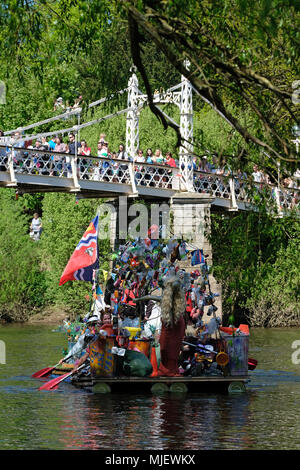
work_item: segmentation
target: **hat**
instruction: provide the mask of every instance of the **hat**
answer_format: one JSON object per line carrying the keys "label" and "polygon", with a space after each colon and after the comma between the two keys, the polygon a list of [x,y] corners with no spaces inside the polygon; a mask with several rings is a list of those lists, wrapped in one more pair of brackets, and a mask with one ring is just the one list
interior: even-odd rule
{"label": "hat", "polygon": [[87,320],[87,324],[94,323],[98,322],[99,320],[100,319],[96,316],[94,315],[92,316]]}
{"label": "hat", "polygon": [[61,97],[57,98],[57,101],[63,101],[63,99],[64,98]]}

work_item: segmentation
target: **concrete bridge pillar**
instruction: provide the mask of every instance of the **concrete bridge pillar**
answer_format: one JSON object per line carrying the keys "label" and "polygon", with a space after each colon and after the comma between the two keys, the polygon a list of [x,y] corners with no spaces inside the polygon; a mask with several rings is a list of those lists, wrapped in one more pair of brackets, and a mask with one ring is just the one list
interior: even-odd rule
{"label": "concrete bridge pillar", "polygon": [[[207,261],[208,265],[212,265],[212,248],[207,236],[210,232],[210,220],[211,204],[214,199],[205,194],[192,193],[186,192],[181,192],[172,197],[171,204],[171,208],[174,236],[188,241],[188,249],[192,250],[199,249],[203,249],[204,255],[208,255]],[[222,295],[221,287],[216,281],[212,275],[209,275],[209,279],[211,291],[218,294],[215,304],[218,309],[215,315],[222,318]],[[188,272],[195,270],[198,266],[191,266],[191,260],[181,262],[182,267]],[[206,314],[208,307],[205,307],[203,319],[205,322],[210,319]]]}
{"label": "concrete bridge pillar", "polygon": [[[191,251],[197,249],[203,249],[204,255],[208,255],[207,260],[208,265],[212,265],[212,248],[207,236],[210,230],[210,218],[211,204],[214,199],[205,194],[192,193],[186,192],[178,192],[167,202],[160,206],[160,209],[164,208],[164,222],[169,224],[166,230],[167,238],[175,237],[187,241],[187,248]],[[130,222],[137,216],[132,209],[134,204],[138,202],[134,199],[130,199],[126,197],[121,197],[110,201],[111,210],[110,219],[110,242],[112,250],[116,250],[119,245],[123,244],[128,235],[133,235],[127,232]],[[213,276],[210,274],[209,279],[212,292],[220,295],[216,299],[215,304],[218,309],[216,315],[222,318],[222,303],[221,288],[216,282]],[[152,223],[156,223],[151,217],[150,209],[151,203],[147,207],[143,206],[146,212],[146,230],[144,234],[136,234],[143,238],[147,236],[147,229]],[[191,259],[179,263],[188,273],[198,268],[199,266],[191,266]],[[204,315],[203,320],[207,321],[211,318],[206,315],[209,306],[204,307]]]}

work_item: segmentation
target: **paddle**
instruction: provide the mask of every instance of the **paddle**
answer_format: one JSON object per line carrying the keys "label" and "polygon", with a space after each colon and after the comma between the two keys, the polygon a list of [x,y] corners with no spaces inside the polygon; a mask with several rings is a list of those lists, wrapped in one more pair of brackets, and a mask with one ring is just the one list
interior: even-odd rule
{"label": "paddle", "polygon": [[[51,373],[60,363],[57,363],[56,365],[52,367],[48,367],[40,370],[33,374],[32,377],[34,378],[38,378],[45,377]],[[68,359],[72,357],[72,355],[67,357],[66,357],[63,362],[64,362]]]}
{"label": "paddle", "polygon": [[254,370],[256,367],[258,363],[258,361],[257,360],[252,358],[248,358],[248,369],[250,370]]}
{"label": "paddle", "polygon": [[[71,371],[71,372],[57,378],[51,380],[47,382],[40,387],[39,386],[39,390],[49,390],[56,389],[59,383],[63,381],[68,377],[74,373],[74,371]],[[86,365],[86,364],[82,364],[76,371],[76,372],[82,368],[87,366]]]}

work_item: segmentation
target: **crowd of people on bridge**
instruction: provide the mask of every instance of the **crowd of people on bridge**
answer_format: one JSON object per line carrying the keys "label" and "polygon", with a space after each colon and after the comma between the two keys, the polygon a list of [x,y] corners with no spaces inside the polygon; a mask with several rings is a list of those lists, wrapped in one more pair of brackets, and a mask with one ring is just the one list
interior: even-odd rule
{"label": "crowd of people on bridge", "polygon": [[[73,158],[77,166],[77,178],[131,184],[131,179],[129,168],[129,163],[133,163],[133,168],[136,184],[168,188],[172,188],[172,180],[174,176],[180,177],[180,173],[184,168],[184,164],[179,165],[179,159],[173,156],[170,151],[163,152],[158,148],[153,151],[150,147],[145,150],[139,148],[135,156],[128,154],[123,143],[120,143],[117,151],[113,151],[110,147],[105,134],[100,134],[97,145],[97,155],[98,159],[93,156],[91,148],[85,139],[77,140],[76,135],[72,132],[68,134],[68,139],[63,139],[60,135],[49,139],[45,137],[38,138],[34,142],[23,137],[20,131],[16,131],[9,137],[4,137],[4,133],[0,130],[0,146],[2,141],[7,146],[0,148],[0,171],[7,171],[8,156],[12,154],[15,172],[67,177],[71,178],[73,173],[71,155],[77,155],[77,160]],[[199,157],[194,156],[188,168],[193,170],[194,183],[198,184],[199,190],[205,192],[210,186],[209,175],[217,175],[219,184],[222,192],[223,182],[223,177],[233,177],[236,192],[241,192],[246,186],[246,180],[254,182],[257,187],[265,187],[272,184],[269,175],[261,170],[257,164],[253,165],[252,173],[248,174],[239,170],[233,172],[227,164],[220,165],[217,156],[203,156]],[[280,183],[286,190],[290,190],[290,198],[293,205],[298,203],[298,193],[292,190],[298,189],[299,175],[295,173],[294,177],[285,178]],[[27,150],[39,150],[36,154]],[[41,151],[50,152],[44,155]],[[82,98],[78,97],[78,104]],[[151,164],[157,167],[151,168]]]}

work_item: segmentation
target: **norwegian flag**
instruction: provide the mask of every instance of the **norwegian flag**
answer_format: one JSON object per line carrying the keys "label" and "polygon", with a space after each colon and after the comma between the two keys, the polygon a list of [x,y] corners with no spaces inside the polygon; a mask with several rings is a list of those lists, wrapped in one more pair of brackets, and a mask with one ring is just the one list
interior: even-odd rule
{"label": "norwegian flag", "polygon": [[92,221],[75,249],[65,268],[60,280],[59,287],[68,281],[80,280],[93,282],[93,271],[98,268],[98,229],[99,219],[97,215]]}

